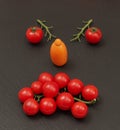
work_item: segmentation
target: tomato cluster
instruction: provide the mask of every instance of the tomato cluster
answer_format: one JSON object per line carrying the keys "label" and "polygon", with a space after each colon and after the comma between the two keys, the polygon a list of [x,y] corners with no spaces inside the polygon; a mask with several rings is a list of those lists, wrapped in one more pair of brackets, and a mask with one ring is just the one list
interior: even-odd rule
{"label": "tomato cluster", "polygon": [[56,112],[56,109],[59,109],[63,111],[67,111],[70,110],[73,117],[80,119],[86,117],[88,113],[88,105],[86,104],[92,104],[96,102],[98,97],[98,90],[96,86],[92,85],[84,85],[84,84],[81,80],[76,78],[72,79],[70,79],[69,75],[63,72],[60,72],[54,75],[54,76],[51,74],[47,72],[44,72],[40,74],[37,80],[37,81],[32,82],[32,83],[29,87],[25,87],[19,90],[18,95],[18,97],[20,101],[23,105],[23,110],[25,114],[31,116],[35,115],[39,112],[40,112],[45,115],[50,115]]}

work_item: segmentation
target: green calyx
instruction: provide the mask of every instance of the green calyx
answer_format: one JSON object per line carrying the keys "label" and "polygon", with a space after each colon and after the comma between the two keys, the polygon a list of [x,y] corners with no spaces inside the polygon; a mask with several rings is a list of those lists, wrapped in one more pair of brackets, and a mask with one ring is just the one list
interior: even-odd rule
{"label": "green calyx", "polygon": [[32,27],[31,30],[33,32],[37,31],[36,30],[36,27]]}
{"label": "green calyx", "polygon": [[97,31],[97,28],[95,27],[91,27],[91,30],[93,33]]}
{"label": "green calyx", "polygon": [[42,94],[40,95],[34,95],[34,99],[38,102],[40,102],[40,101],[43,96]]}

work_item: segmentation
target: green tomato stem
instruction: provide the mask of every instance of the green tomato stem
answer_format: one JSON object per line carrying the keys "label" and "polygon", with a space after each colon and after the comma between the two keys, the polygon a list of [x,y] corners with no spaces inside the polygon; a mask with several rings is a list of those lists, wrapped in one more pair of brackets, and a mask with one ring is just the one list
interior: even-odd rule
{"label": "green tomato stem", "polygon": [[69,41],[72,41],[70,42],[78,40],[80,43],[80,37],[83,36],[84,36],[84,31],[88,28],[89,28],[90,25],[93,21],[93,19],[90,19],[90,20],[83,22],[86,24],[81,28],[78,27],[77,29],[81,30],[76,34],[73,34],[73,37],[75,38],[73,38]]}
{"label": "green tomato stem", "polygon": [[36,31],[36,27],[32,27],[31,29],[33,33],[34,32]]}
{"label": "green tomato stem", "polygon": [[95,27],[91,27],[91,31],[94,32],[98,31],[97,30],[97,28]]}
{"label": "green tomato stem", "polygon": [[44,96],[42,95],[34,95],[34,99],[38,102],[40,101],[40,99]]}
{"label": "green tomato stem", "polygon": [[89,104],[95,104],[97,101],[97,99],[93,99],[92,101],[87,101],[74,97],[74,100],[77,101],[83,102],[83,103],[91,105]]}
{"label": "green tomato stem", "polygon": [[50,29],[54,28],[51,26],[49,27],[46,25],[45,24],[46,21],[42,21],[38,19],[37,18],[37,23],[40,24],[41,28],[44,28],[46,32],[45,31],[45,36],[49,35],[48,36],[47,42],[48,41],[52,39],[52,38],[56,38],[56,36],[51,33],[50,30]]}

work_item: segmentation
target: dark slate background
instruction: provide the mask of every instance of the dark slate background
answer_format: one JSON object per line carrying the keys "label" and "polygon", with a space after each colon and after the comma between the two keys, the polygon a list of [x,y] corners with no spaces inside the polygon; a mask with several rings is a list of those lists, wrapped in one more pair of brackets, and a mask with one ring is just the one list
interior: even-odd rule
{"label": "dark slate background", "polygon": [[[10,0],[0,0],[0,129],[3,130],[72,130],[78,130],[82,129],[87,130],[120,130],[120,105],[119,101],[120,97],[120,82],[120,57],[119,59],[120,53],[120,14],[119,16],[120,8],[120,0],[58,0],[60,1],[52,0],[29,0],[24,1]],[[69,112],[63,112],[59,111],[50,117],[44,116],[40,114],[34,117],[27,117],[24,113],[23,115],[22,107],[18,100],[17,95],[19,89],[25,86],[29,86],[31,82],[37,79],[39,74],[45,71],[52,73],[53,75],[61,71],[65,72],[69,74],[71,78],[78,78],[82,80],[85,84],[91,83],[96,85],[99,89],[100,97],[100,101],[96,105],[89,108],[89,113],[86,119],[81,120],[77,120],[73,118]],[[45,37],[39,46],[33,46],[26,41],[25,37],[25,33],[26,29],[30,26],[36,25],[36,20],[37,18],[48,21],[48,25],[54,25],[53,33],[55,34],[65,42],[69,52],[69,59],[67,64],[63,67],[57,67],[52,64],[49,55],[49,48],[53,40],[47,43]],[[70,43],[69,41],[73,33],[77,32],[76,29],[77,26],[83,26],[82,20],[87,20],[91,18],[95,19],[93,25],[101,28],[103,34],[103,38],[100,44],[96,46],[90,46],[83,38],[81,43],[76,42]]]}

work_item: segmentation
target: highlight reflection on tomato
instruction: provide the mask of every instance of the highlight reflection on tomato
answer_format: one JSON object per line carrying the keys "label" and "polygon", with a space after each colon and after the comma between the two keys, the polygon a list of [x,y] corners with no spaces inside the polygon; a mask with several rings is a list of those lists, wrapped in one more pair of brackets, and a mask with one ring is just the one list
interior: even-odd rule
{"label": "highlight reflection on tomato", "polygon": [[68,84],[67,88],[70,93],[75,96],[76,95],[80,94],[81,93],[84,86],[83,82],[80,80],[75,78],[75,79],[70,80],[70,82]]}
{"label": "highlight reflection on tomato", "polygon": [[43,83],[50,81],[53,81],[53,77],[51,73],[45,72],[44,72],[40,74],[38,78],[39,81]]}
{"label": "highlight reflection on tomato", "polygon": [[96,99],[98,96],[98,90],[96,86],[92,85],[87,85],[83,88],[82,93],[82,95],[84,99],[90,101]]}
{"label": "highlight reflection on tomato", "polygon": [[18,93],[18,98],[22,104],[23,103],[27,100],[27,99],[35,97],[34,96],[32,89],[28,87],[23,87],[25,88],[20,89]]}
{"label": "highlight reflection on tomato", "polygon": [[68,83],[70,80],[70,78],[66,73],[62,72],[58,72],[54,77],[55,82],[58,84],[60,89],[66,87],[67,87]]}
{"label": "highlight reflection on tomato", "polygon": [[85,32],[85,37],[87,41],[91,44],[97,44],[101,41],[102,37],[102,33],[100,29],[96,27],[92,27],[88,28]]}
{"label": "highlight reflection on tomato", "polygon": [[88,108],[86,104],[82,102],[75,102],[72,107],[71,110],[73,117],[78,118],[85,118],[87,116],[88,112]]}
{"label": "highlight reflection on tomato", "polygon": [[43,38],[43,32],[41,28],[39,27],[33,26],[35,27],[29,27],[26,32],[26,37],[29,42],[33,44],[38,44]]}
{"label": "highlight reflection on tomato", "polygon": [[56,102],[59,109],[64,110],[70,110],[74,102],[74,98],[73,97],[69,92],[64,92],[60,93],[57,97]]}
{"label": "highlight reflection on tomato", "polygon": [[30,98],[26,100],[23,105],[23,110],[25,114],[31,116],[36,115],[39,111],[39,106],[38,102],[33,99],[34,98]]}
{"label": "highlight reflection on tomato", "polygon": [[54,113],[55,113],[56,109],[56,103],[54,99],[53,98],[49,98],[45,97],[41,99],[39,106],[40,112],[46,115],[50,115]]}

